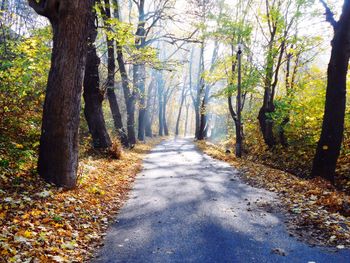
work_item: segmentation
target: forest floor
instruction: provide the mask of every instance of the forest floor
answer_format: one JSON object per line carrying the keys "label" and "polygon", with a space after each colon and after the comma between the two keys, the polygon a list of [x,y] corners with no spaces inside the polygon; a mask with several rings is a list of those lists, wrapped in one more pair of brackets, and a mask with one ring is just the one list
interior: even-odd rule
{"label": "forest floor", "polygon": [[25,172],[21,174],[0,176],[0,262],[82,262],[90,258],[95,248],[100,245],[107,227],[115,216],[118,210],[125,200],[135,176],[140,170],[142,160],[152,147],[159,143],[162,139],[153,139],[144,144],[137,144],[134,149],[123,151],[120,159],[113,159],[109,156],[83,149],[80,157],[78,186],[75,190],[65,191],[43,182],[36,173]]}
{"label": "forest floor", "polygon": [[214,158],[225,161],[239,169],[241,178],[246,182],[253,186],[266,189],[277,193],[283,205],[281,207],[287,216],[286,223],[290,234],[312,245],[331,246],[341,249],[350,247],[350,197],[345,192],[339,191],[332,186],[327,182],[318,178],[309,180],[300,178],[287,172],[272,168],[268,166],[251,161],[246,158],[239,159],[232,153],[227,154],[225,148],[208,142],[197,142],[197,146],[204,152]]}
{"label": "forest floor", "polygon": [[[318,262],[333,263],[350,262],[350,250],[342,247],[348,244],[339,240],[338,247],[314,246],[298,240],[286,227],[284,222],[289,220],[279,209],[284,206],[278,195],[274,192],[248,185],[241,178],[244,171],[241,165],[237,169],[224,162],[212,158],[199,151],[191,139],[171,139],[164,141],[152,150],[143,161],[143,169],[137,177],[129,198],[118,214],[116,222],[108,229],[104,244],[92,262],[236,262],[244,263],[249,262]],[[267,176],[269,171],[262,167],[256,167],[256,172]],[[297,214],[308,213],[303,207],[295,206]]]}

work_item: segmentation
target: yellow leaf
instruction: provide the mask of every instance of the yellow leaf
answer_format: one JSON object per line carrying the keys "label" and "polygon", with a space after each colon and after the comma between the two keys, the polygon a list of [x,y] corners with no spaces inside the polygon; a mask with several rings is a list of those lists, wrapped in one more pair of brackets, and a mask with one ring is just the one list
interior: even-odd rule
{"label": "yellow leaf", "polygon": [[2,212],[1,214],[0,212],[0,219],[5,219],[6,215],[6,212]]}
{"label": "yellow leaf", "polygon": [[32,236],[32,232],[28,230],[26,230],[23,235],[24,237],[29,238]]}

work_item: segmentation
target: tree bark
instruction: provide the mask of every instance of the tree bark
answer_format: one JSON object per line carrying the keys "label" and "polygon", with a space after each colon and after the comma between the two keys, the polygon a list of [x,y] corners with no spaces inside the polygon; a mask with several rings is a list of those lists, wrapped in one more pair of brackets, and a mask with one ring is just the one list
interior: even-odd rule
{"label": "tree bark", "polygon": [[184,135],[186,138],[188,127],[188,122],[189,108],[190,104],[188,103],[186,106],[186,111],[185,124]]}
{"label": "tree bark", "polygon": [[[123,48],[117,40],[116,43],[117,61],[121,77],[124,96],[126,106],[127,116],[127,134],[129,146],[133,147],[136,143],[135,124],[135,109],[136,93],[130,89],[128,74],[126,68],[124,59]],[[119,10],[119,4],[117,0],[114,0],[116,11],[115,9],[114,16],[120,21]]]}
{"label": "tree bark", "polygon": [[240,48],[239,49],[237,54],[238,62],[238,76],[237,95],[237,100],[236,98],[237,106],[237,112],[236,131],[236,149],[235,151],[236,157],[240,158],[242,155],[243,144],[242,127],[241,113],[242,109],[242,101],[241,82],[241,62],[242,52]]}
{"label": "tree bark", "polygon": [[139,106],[138,127],[138,138],[141,142],[145,140],[145,116],[146,112],[145,95],[145,82],[144,84],[145,78],[145,66],[142,64],[138,64],[133,66],[133,72],[134,86],[136,87],[139,94]]}
{"label": "tree bark", "polygon": [[[211,88],[209,84],[207,84],[205,88],[204,96],[200,107],[200,125],[198,139],[201,140],[205,139],[207,136],[208,126],[207,109],[207,105],[209,101],[209,96],[210,88]],[[214,64],[217,59],[218,55],[219,44],[217,40],[216,40],[214,44],[214,47],[212,55],[210,70],[209,73],[210,71],[211,74],[214,69]],[[203,69],[204,71],[204,67],[203,65]]]}
{"label": "tree bark", "polygon": [[132,146],[136,144],[135,124],[135,106],[136,94],[130,90],[129,80],[123,56],[122,48],[117,42],[117,60],[121,77],[122,81],[122,86],[126,105],[127,117],[127,134],[129,145],[130,146]]}
{"label": "tree bark", "polygon": [[183,106],[185,100],[185,96],[184,92],[185,88],[184,86],[182,93],[180,105],[177,119],[176,123],[175,134],[177,137],[179,134],[179,130],[180,122]]}
{"label": "tree bark", "polygon": [[206,138],[207,124],[207,114],[206,110],[209,97],[209,85],[206,85],[205,93],[200,107],[200,124],[198,132],[198,136],[197,139],[199,140],[203,140]]}
{"label": "tree bark", "polygon": [[[125,147],[129,147],[129,143],[127,135],[123,126],[122,118],[117,98],[114,90],[115,88],[115,69],[116,71],[115,59],[114,40],[107,35],[106,34],[107,42],[107,46],[108,62],[107,69],[108,67],[107,86],[107,97],[109,101],[110,108],[112,115],[116,131],[121,142]],[[106,20],[111,18],[110,0],[104,0],[105,4],[105,16],[104,16],[108,31],[112,31],[111,30],[110,26]]]}
{"label": "tree bark", "polygon": [[[265,0],[266,8],[267,22],[269,26],[269,40],[267,54],[266,67],[265,72],[264,95],[263,104],[259,111],[258,118],[261,132],[263,136],[264,141],[269,148],[273,148],[276,144],[276,142],[273,131],[274,121],[269,115],[275,111],[274,101],[275,91],[277,86],[280,68],[284,61],[282,60],[286,46],[286,42],[288,38],[288,34],[290,29],[294,23],[295,19],[294,17],[289,20],[291,21],[282,21],[285,22],[283,34],[278,33],[278,28],[283,25],[278,21],[274,21],[273,17],[274,17],[271,13],[274,8],[279,8],[281,5],[275,6],[276,2],[272,2],[272,6],[270,6],[269,1]],[[273,45],[281,41],[277,53],[275,50],[277,47]]]}
{"label": "tree bark", "polygon": [[111,146],[111,141],[108,133],[106,127],[102,107],[102,103],[104,99],[104,95],[99,88],[100,81],[98,67],[99,69],[100,60],[97,55],[96,48],[94,44],[97,34],[97,29],[94,23],[94,18],[93,16],[89,24],[90,28],[90,33],[86,64],[85,70],[84,85],[84,91],[83,95],[85,103],[84,113],[89,129],[89,131],[92,137],[93,143],[93,148],[107,148]]}
{"label": "tree bark", "polygon": [[53,46],[51,60],[51,68],[49,74],[43,112],[42,126],[39,151],[38,170],[39,174],[48,182],[53,183],[61,187],[74,188],[76,184],[76,180],[78,164],[78,132],[80,117],[80,105],[88,42],[89,29],[88,25],[92,15],[93,0],[80,1],[76,0],[46,1],[38,1],[30,0],[28,4],[40,15],[46,16],[49,19],[53,29]]}
{"label": "tree bark", "polygon": [[336,165],[340,152],[343,137],[346,102],[346,82],[349,62],[350,50],[350,0],[345,0],[341,17],[334,27],[334,37],[332,41],[332,49],[330,61],[328,65],[326,99],[325,109],[320,139],[317,146],[316,153],[314,158],[311,176],[319,176],[328,180],[334,183]]}
{"label": "tree bark", "polygon": [[[146,73],[145,64],[142,62],[137,62],[133,67],[133,75],[134,87],[136,87],[139,95],[139,105],[138,134],[138,138],[141,142],[145,140],[145,116],[146,112],[145,97],[145,83]],[[145,15],[144,8],[145,0],[140,0],[138,5],[139,17],[137,29],[135,36],[135,44],[137,49],[142,49],[145,45],[145,39],[146,35],[145,24]]]}
{"label": "tree bark", "polygon": [[169,131],[167,123],[166,115],[167,103],[166,95],[164,95],[163,104],[163,112],[162,110],[163,115],[162,117],[163,121],[164,133],[165,136],[169,136]]}
{"label": "tree bark", "polygon": [[149,85],[147,93],[147,99],[145,115],[144,119],[145,123],[145,136],[148,137],[153,137],[152,130],[151,116],[150,111],[152,98],[152,94],[154,87],[154,79],[152,78],[151,82]]}
{"label": "tree bark", "polygon": [[156,112],[157,108],[157,90],[155,86],[153,100],[152,105],[151,109],[152,107],[152,109],[150,113],[151,113],[150,116],[150,123],[152,124],[154,121],[154,116]]}
{"label": "tree bark", "polygon": [[204,71],[204,42],[201,43],[200,56],[199,65],[197,89],[196,98],[194,103],[195,115],[195,137],[196,139],[200,139],[200,135],[201,115],[201,99],[204,88],[204,80],[202,76],[201,75]]}
{"label": "tree bark", "polygon": [[158,113],[159,131],[159,136],[163,136],[164,134],[163,109],[163,103],[164,85],[161,72],[157,72],[157,81],[158,99]]}

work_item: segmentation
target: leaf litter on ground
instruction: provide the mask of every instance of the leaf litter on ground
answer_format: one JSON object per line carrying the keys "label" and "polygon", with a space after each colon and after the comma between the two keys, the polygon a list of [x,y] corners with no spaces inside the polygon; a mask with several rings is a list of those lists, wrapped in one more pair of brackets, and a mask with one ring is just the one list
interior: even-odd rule
{"label": "leaf litter on ground", "polygon": [[121,158],[117,160],[96,154],[88,153],[82,155],[79,166],[79,179],[77,188],[69,191],[46,184],[35,173],[19,174],[15,176],[0,176],[0,262],[83,262],[92,257],[94,251],[101,243],[108,225],[113,221],[118,210],[126,199],[128,191],[136,175],[141,170],[141,162],[145,154],[155,145],[160,142],[160,139],[152,139],[146,144],[137,144],[134,149],[124,151]]}
{"label": "leaf litter on ground", "polygon": [[312,245],[325,246],[330,246],[339,249],[350,248],[350,198],[346,193],[336,190],[331,184],[324,180],[319,178],[311,179],[302,179],[292,174],[244,159],[238,159],[231,153],[226,153],[225,148],[208,142],[198,141],[197,145],[203,152],[214,158],[225,161],[229,163],[240,170],[240,176],[244,181],[253,186],[266,189],[277,193],[282,201],[282,206],[278,208],[283,210],[287,216],[286,223],[290,235],[295,237]]}

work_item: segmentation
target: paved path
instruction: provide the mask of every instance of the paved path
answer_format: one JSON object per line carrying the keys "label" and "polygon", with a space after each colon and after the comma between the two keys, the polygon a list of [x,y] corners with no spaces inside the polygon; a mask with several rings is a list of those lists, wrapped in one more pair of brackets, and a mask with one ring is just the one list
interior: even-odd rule
{"label": "paved path", "polygon": [[130,198],[121,210],[116,223],[110,228],[107,234],[104,247],[99,251],[98,256],[93,262],[156,262],[196,262],[200,263],[215,262],[251,263],[256,262],[289,262],[296,263],[301,262],[350,263],[350,252],[345,250],[335,253],[328,250],[315,247],[310,247],[289,236],[284,226],[282,216],[267,212],[263,207],[272,202],[277,202],[274,193],[251,187],[243,183],[238,179],[236,170],[223,162],[217,161],[199,152],[190,139],[166,140],[156,147],[144,161],[144,169],[138,176],[133,189],[130,194]]}

